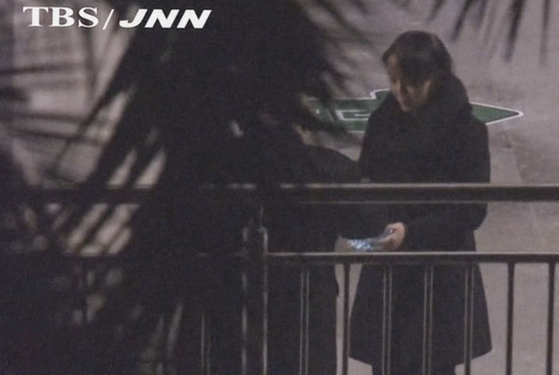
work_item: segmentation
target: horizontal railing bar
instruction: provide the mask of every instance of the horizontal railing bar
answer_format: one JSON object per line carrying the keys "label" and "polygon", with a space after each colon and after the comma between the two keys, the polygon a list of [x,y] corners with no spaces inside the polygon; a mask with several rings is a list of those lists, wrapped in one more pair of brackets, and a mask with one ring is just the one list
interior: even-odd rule
{"label": "horizontal railing bar", "polygon": [[269,187],[265,188],[252,184],[230,184],[225,186],[207,185],[204,190],[215,198],[227,199],[238,198],[249,198],[264,194],[267,199],[275,195],[290,197],[305,203],[333,203],[340,204],[372,202],[399,203],[436,203],[459,202],[464,203],[498,201],[515,201],[519,202],[534,201],[559,201],[559,184],[499,185],[484,183],[407,184],[381,184],[360,183],[356,184],[281,184],[274,188]]}
{"label": "horizontal railing bar", "polygon": [[[424,263],[428,262],[463,263],[559,263],[559,253],[543,252],[455,252],[424,251],[426,252],[376,252],[372,253],[352,252],[324,252],[302,253],[283,252],[267,253],[266,258],[271,263],[292,263],[296,264],[307,263],[338,263],[342,264],[370,262],[395,263]],[[52,265],[61,264],[72,262],[94,264],[134,264],[137,260],[119,256],[67,254],[53,255],[37,253],[24,253],[22,254],[0,254],[0,259],[5,262],[24,260],[28,262],[48,262]],[[189,261],[206,261],[251,260],[250,255],[241,253],[223,254],[198,253],[191,256]]]}
{"label": "horizontal railing bar", "polygon": [[[202,190],[209,195],[218,198],[247,198],[257,196],[261,194],[281,194],[295,198],[308,203],[348,202],[379,202],[432,201],[466,202],[479,201],[503,201],[507,200],[520,201],[546,200],[555,201],[559,200],[559,184],[507,185],[477,184],[465,184],[299,184],[280,184],[276,189],[259,187],[253,184],[231,184],[223,186],[216,186],[208,185]],[[145,187],[127,188],[111,187],[100,189],[72,188],[31,188],[13,193],[14,198],[33,198],[43,200],[74,200],[78,198],[89,198],[94,197],[103,200],[137,201],[146,197],[152,191],[152,187]]]}
{"label": "horizontal railing bar", "polygon": [[86,264],[109,264],[113,265],[128,264],[133,264],[138,261],[130,258],[126,259],[120,256],[110,255],[97,255],[59,254],[46,254],[39,252],[31,252],[27,253],[22,253],[18,254],[14,253],[6,253],[0,254],[0,259],[3,265],[5,266],[7,262],[13,262],[24,261],[33,264],[33,262],[39,262],[50,266],[61,265],[72,262]]}
{"label": "horizontal railing bar", "polygon": [[136,203],[140,203],[146,200],[155,189],[151,187],[131,188],[106,188],[92,189],[75,187],[77,188],[31,188],[9,193],[12,199],[17,200],[50,203],[73,203],[77,204],[86,202],[92,204],[96,204],[111,203],[115,204]]}
{"label": "horizontal railing bar", "polygon": [[[248,184],[207,185],[202,188],[189,193],[193,201],[202,196],[223,200],[240,199],[261,199],[271,204],[279,197],[291,198],[305,204],[341,204],[382,202],[387,203],[446,203],[450,202],[463,203],[498,201],[514,201],[518,202],[537,201],[559,201],[559,184],[501,185],[473,183],[431,184],[379,184],[362,183],[358,184],[280,184],[274,187]],[[85,200],[97,203],[140,203],[151,194],[153,187],[144,186],[131,188],[111,187],[91,189],[86,187],[64,188],[41,188],[35,187],[12,192],[11,196],[15,199],[30,199],[48,202],[79,202]]]}
{"label": "horizontal railing bar", "polygon": [[508,253],[504,252],[494,253],[462,252],[387,252],[365,253],[270,253],[266,255],[271,264],[284,263],[300,264],[305,263],[311,264],[322,263],[328,264],[337,263],[343,264],[356,263],[367,263],[376,262],[384,264],[407,264],[411,263],[418,264],[432,263],[443,264],[470,263],[559,263],[559,253]]}
{"label": "horizontal railing bar", "polygon": [[[296,253],[284,252],[282,253],[269,253],[265,256],[271,264],[280,263],[289,263],[298,265],[302,263],[317,264],[332,264],[336,263],[343,264],[375,262],[386,264],[397,264],[412,263],[421,264],[435,262],[443,264],[448,263],[452,264],[459,263],[559,263],[559,253],[539,252],[530,253],[526,252],[500,252],[490,253],[468,252],[413,252],[341,253],[321,252],[311,253]],[[13,262],[22,261],[31,262],[36,261],[41,263],[46,262],[51,266],[68,263],[107,264],[115,265],[128,264],[133,264],[136,260],[119,256],[93,255],[64,254],[60,255],[49,255],[38,253],[25,253],[21,254],[0,254],[2,262]],[[197,253],[191,257],[190,261],[210,261],[215,262],[237,260],[251,260],[250,255],[241,253],[221,254]]]}

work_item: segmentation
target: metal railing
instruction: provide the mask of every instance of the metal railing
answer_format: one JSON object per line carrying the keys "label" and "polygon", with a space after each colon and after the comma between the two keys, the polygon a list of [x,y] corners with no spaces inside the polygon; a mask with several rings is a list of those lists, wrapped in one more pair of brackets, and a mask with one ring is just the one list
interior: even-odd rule
{"label": "metal railing", "polygon": [[[515,273],[516,265],[525,263],[544,264],[548,265],[548,301],[547,305],[546,374],[551,375],[553,371],[553,341],[556,267],[559,262],[559,253],[475,253],[465,252],[443,253],[439,252],[399,253],[391,253],[363,254],[346,254],[316,253],[312,254],[288,253],[269,253],[267,256],[269,264],[277,264],[310,265],[319,263],[324,264],[343,264],[343,325],[342,374],[348,375],[349,287],[349,265],[354,264],[366,264],[373,263],[385,265],[384,273],[385,285],[389,285],[389,281],[393,266],[415,264],[424,266],[425,281],[424,300],[432,303],[433,283],[433,267],[437,265],[446,265],[465,266],[466,281],[465,290],[467,308],[465,322],[465,348],[469,351],[464,353],[465,374],[469,375],[471,371],[472,312],[471,302],[473,297],[472,270],[473,265],[492,263],[507,264],[508,273],[506,363],[506,375],[512,375],[513,331],[515,280]],[[430,375],[430,339],[429,328],[432,324],[432,307],[425,303],[424,322],[426,334],[424,338],[424,375]],[[383,347],[388,348],[390,340],[389,336],[388,321],[390,313],[390,286],[384,290],[385,311],[383,319],[385,320],[383,343]],[[389,366],[388,349],[383,351],[384,364],[381,374],[387,375]]]}
{"label": "metal railing", "polygon": [[[239,253],[229,256],[240,261],[242,273],[241,282],[244,295],[241,322],[241,371],[243,375],[263,375],[267,374],[268,296],[268,268],[277,265],[290,265],[301,269],[301,334],[298,339],[301,350],[299,369],[300,375],[305,375],[308,362],[308,321],[309,267],[316,265],[341,265],[343,270],[342,297],[343,314],[341,318],[343,329],[341,366],[343,375],[349,374],[350,266],[358,264],[379,264],[383,266],[385,285],[384,293],[383,364],[380,374],[389,375],[390,355],[391,278],[393,267],[410,263],[424,267],[424,301],[432,301],[433,289],[433,266],[451,264],[464,269],[466,281],[464,287],[466,299],[464,346],[464,375],[471,375],[473,267],[479,264],[506,264],[508,271],[507,282],[506,375],[513,374],[513,356],[515,277],[516,266],[521,263],[546,264],[548,268],[548,283],[546,355],[546,375],[552,375],[553,369],[556,266],[559,261],[559,253],[473,253],[469,252],[359,253],[287,253],[269,252],[267,247],[268,235],[261,222],[262,209],[257,209],[255,216],[245,228],[243,234],[244,246]],[[559,201],[559,184],[545,184],[528,186],[477,184],[415,184],[411,185],[335,184],[284,185],[273,189],[243,184],[223,187],[209,186],[198,194],[224,201],[242,201],[253,207],[264,207],[278,198],[288,198],[302,205],[337,205],[434,203],[519,202]],[[112,204],[141,203],[150,193],[150,188],[133,190],[105,189],[92,191],[82,190],[51,190],[35,189],[15,194],[14,198],[34,201],[71,203],[86,196],[91,200]],[[116,257],[91,258],[76,256],[62,256],[52,260],[80,266],[81,286],[76,293],[81,295],[82,325],[89,324],[91,306],[87,298],[88,272],[95,264],[121,264],[127,260]],[[212,347],[210,329],[212,324],[203,305],[200,317],[199,348],[200,357],[198,370],[200,374],[209,375],[213,373],[211,359]],[[430,375],[432,312],[432,305],[426,302],[424,314],[423,375]],[[212,263],[213,254],[199,254],[197,259],[201,268]],[[175,359],[161,358],[162,367],[172,367]],[[24,260],[33,262],[35,255],[25,255]],[[36,261],[43,262],[44,258],[39,254]]]}
{"label": "metal railing", "polygon": [[[266,274],[268,267],[288,264],[299,268],[301,273],[301,314],[303,318],[300,335],[300,375],[307,375],[308,355],[308,269],[314,265],[343,265],[343,303],[342,374],[347,375],[349,370],[349,328],[350,302],[349,298],[350,268],[351,264],[380,264],[384,271],[383,310],[382,366],[379,372],[383,375],[390,375],[391,307],[392,292],[391,288],[393,267],[400,265],[421,265],[424,269],[424,294],[422,375],[430,375],[432,357],[431,338],[433,322],[433,271],[435,266],[450,265],[463,268],[465,277],[464,366],[465,375],[471,375],[473,328],[474,266],[481,264],[505,264],[508,270],[507,287],[506,367],[505,375],[513,375],[513,356],[515,276],[516,265],[524,263],[546,264],[548,268],[548,283],[546,355],[546,375],[553,375],[554,318],[556,266],[559,261],[559,253],[517,253],[428,252],[354,253],[285,253],[269,252],[267,246],[267,230],[262,226],[246,227],[245,238],[249,251],[244,253],[250,261],[245,276],[255,272],[254,278],[246,278],[262,285],[260,303],[257,314],[247,314],[257,318],[246,325],[259,326],[255,330],[261,333],[261,346],[256,350],[244,351],[243,374],[266,374],[266,335],[267,291]],[[306,205],[392,203],[404,204],[415,203],[465,203],[495,201],[559,201],[559,186],[553,184],[533,186],[494,186],[486,184],[412,185],[331,185],[318,184],[305,186],[284,185],[281,190],[267,193],[265,200],[273,200],[281,196],[288,196]],[[253,198],[259,189],[251,185],[233,185],[218,192],[221,199]]]}

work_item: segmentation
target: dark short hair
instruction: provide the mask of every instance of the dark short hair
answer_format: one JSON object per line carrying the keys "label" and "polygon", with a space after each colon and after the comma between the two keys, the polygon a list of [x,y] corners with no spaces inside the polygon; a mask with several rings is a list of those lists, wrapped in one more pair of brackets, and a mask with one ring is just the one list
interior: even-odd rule
{"label": "dark short hair", "polygon": [[415,30],[405,32],[399,35],[389,48],[382,54],[382,60],[386,66],[391,56],[395,56],[403,76],[413,84],[419,84],[427,80],[432,79],[438,80],[452,73],[452,68],[453,64],[451,56],[441,40],[434,34],[428,32]]}

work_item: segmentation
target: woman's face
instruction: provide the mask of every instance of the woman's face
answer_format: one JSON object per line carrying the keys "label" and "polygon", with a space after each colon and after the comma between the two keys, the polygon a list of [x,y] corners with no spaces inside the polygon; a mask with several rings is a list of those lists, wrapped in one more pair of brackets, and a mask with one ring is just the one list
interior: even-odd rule
{"label": "woman's face", "polygon": [[418,84],[412,84],[403,75],[398,65],[396,56],[392,54],[387,61],[387,71],[390,81],[391,87],[391,91],[395,97],[403,111],[408,112],[416,110],[423,106],[428,101],[433,83],[432,79],[424,81]]}

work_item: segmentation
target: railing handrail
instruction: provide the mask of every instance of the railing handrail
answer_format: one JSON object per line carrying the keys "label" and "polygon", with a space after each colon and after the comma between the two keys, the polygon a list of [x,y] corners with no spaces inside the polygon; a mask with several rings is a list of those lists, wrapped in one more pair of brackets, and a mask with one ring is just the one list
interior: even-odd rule
{"label": "railing handrail", "polygon": [[357,252],[336,252],[296,253],[289,252],[277,253],[268,253],[266,256],[270,263],[286,263],[306,264],[325,263],[332,264],[367,263],[378,261],[384,264],[423,263],[436,262],[437,264],[444,263],[559,263],[559,253],[545,252],[464,252],[453,251],[451,252],[433,251],[415,252],[371,252],[367,253]]}
{"label": "railing handrail", "polygon": [[[261,198],[269,200],[279,196],[293,198],[303,203],[321,204],[337,204],[342,203],[351,204],[380,202],[389,203],[463,203],[501,201],[528,202],[533,201],[559,201],[559,183],[517,184],[467,183],[433,183],[399,184],[358,183],[344,184],[321,183],[301,184],[285,183],[274,185],[260,185],[249,183],[232,183],[222,185],[208,184],[197,190],[185,190],[185,194],[192,194],[192,201],[201,195],[218,199],[238,199]],[[99,187],[93,188],[82,186],[67,188],[52,188],[32,187],[16,191],[10,193],[14,199],[30,199],[49,202],[72,202],[85,198],[100,203],[139,203],[149,196],[157,186],[136,186],[132,188],[125,188],[117,186]]]}
{"label": "railing handrail", "polygon": [[312,204],[352,204],[382,202],[387,203],[467,203],[497,201],[513,201],[518,202],[541,201],[559,201],[559,184],[553,183],[520,185],[516,184],[466,183],[436,183],[390,184],[368,183],[337,184],[327,183],[312,183],[310,184],[280,184],[274,187],[265,187],[252,184],[230,184],[225,186],[207,185],[204,190],[216,198],[249,198],[262,193],[268,198],[278,196],[283,196],[296,199],[303,203]]}
{"label": "railing handrail", "polygon": [[[393,262],[421,262],[433,260],[456,262],[511,263],[545,263],[554,262],[559,263],[559,252],[528,252],[524,251],[494,252],[452,251],[447,252],[439,251],[388,252],[352,252],[307,252],[303,253],[289,252],[270,252],[265,254],[270,262],[313,262],[344,263],[356,263],[373,260],[379,260]],[[127,259],[118,255],[92,255],[70,254],[48,254],[40,252],[32,252],[28,253],[6,253],[0,254],[0,258],[5,259],[21,258],[21,259],[42,261],[46,258],[53,261],[73,261],[94,263],[99,262],[108,262],[116,264],[127,261],[134,262],[134,259]],[[189,259],[193,260],[197,259],[202,260],[242,258],[250,258],[249,254],[238,253],[226,254],[213,254],[204,252],[193,254]]]}

